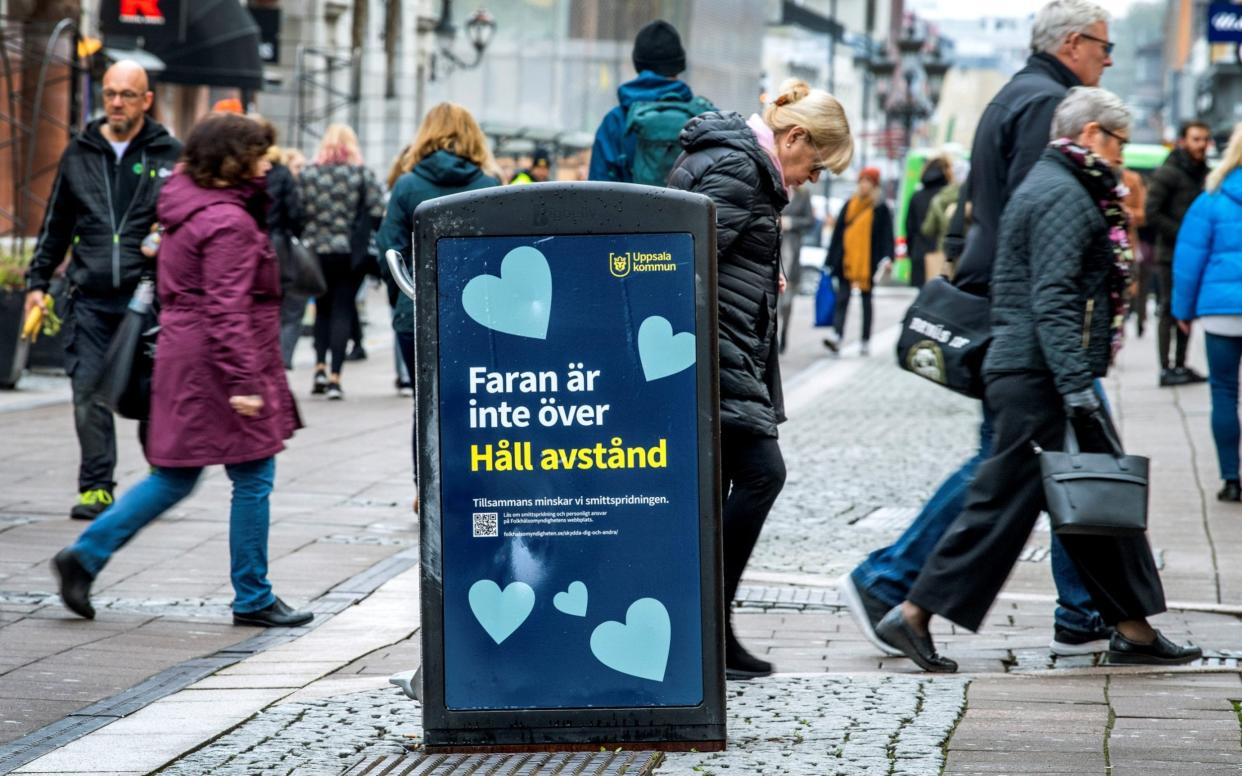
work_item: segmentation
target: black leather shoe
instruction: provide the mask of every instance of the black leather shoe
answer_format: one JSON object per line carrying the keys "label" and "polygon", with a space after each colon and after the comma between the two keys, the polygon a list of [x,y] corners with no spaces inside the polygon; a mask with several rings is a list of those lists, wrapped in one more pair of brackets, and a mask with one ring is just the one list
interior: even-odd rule
{"label": "black leather shoe", "polygon": [[876,635],[885,642],[898,649],[906,656],[927,672],[952,673],[957,671],[958,666],[955,661],[938,655],[930,634],[922,635],[917,634],[906,621],[899,606],[890,610],[875,628]]}
{"label": "black leather shoe", "polygon": [[1177,367],[1173,370],[1179,377],[1182,384],[1197,384],[1207,382],[1207,377],[1188,367]]}
{"label": "black leather shoe", "polygon": [[1157,630],[1154,641],[1149,644],[1140,643],[1129,640],[1118,631],[1114,633],[1110,640],[1108,658],[1109,664],[1166,665],[1182,664],[1192,662],[1202,657],[1202,649],[1192,644],[1179,645],[1172,642]]}
{"label": "black leather shoe", "polygon": [[730,680],[746,680],[770,675],[773,670],[772,664],[749,653],[737,640],[733,633],[731,622],[726,625],[725,659],[726,673],[726,678]]}
{"label": "black leather shoe", "polygon": [[307,624],[313,620],[314,616],[312,612],[294,610],[277,597],[273,603],[267,607],[253,612],[243,613],[233,612],[233,625],[245,625],[267,627],[295,627]]}
{"label": "black leather shoe", "polygon": [[1224,502],[1237,502],[1242,501],[1242,488],[1238,480],[1225,480],[1223,487],[1217,494],[1217,500]]}
{"label": "black leather shoe", "polygon": [[59,580],[59,591],[63,604],[72,612],[86,619],[94,619],[95,611],[90,601],[90,592],[93,578],[70,549],[66,548],[57,553],[52,560],[52,568]]}

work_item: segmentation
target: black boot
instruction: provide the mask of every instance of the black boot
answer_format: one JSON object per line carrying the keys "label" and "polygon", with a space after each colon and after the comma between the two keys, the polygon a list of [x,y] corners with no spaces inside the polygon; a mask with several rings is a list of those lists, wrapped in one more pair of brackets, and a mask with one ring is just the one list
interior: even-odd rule
{"label": "black boot", "polygon": [[72,612],[86,619],[94,619],[95,611],[90,601],[90,590],[94,579],[70,549],[66,548],[57,553],[52,560],[52,568],[59,581],[59,591],[64,605]]}
{"label": "black boot", "polygon": [[1240,486],[1239,480],[1233,479],[1224,481],[1223,488],[1217,493],[1217,500],[1224,502],[1237,502],[1242,501],[1242,486]]}
{"label": "black boot", "polygon": [[773,668],[772,664],[750,654],[737,640],[733,632],[731,620],[726,620],[726,645],[725,654],[726,678],[732,680],[744,680],[771,675]]}

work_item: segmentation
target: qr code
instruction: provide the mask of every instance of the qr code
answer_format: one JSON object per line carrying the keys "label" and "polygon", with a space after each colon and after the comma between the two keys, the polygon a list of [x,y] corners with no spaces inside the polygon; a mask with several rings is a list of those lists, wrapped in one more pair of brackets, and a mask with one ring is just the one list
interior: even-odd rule
{"label": "qr code", "polygon": [[473,515],[473,537],[477,538],[486,537],[498,537],[498,513],[494,512],[475,512]]}

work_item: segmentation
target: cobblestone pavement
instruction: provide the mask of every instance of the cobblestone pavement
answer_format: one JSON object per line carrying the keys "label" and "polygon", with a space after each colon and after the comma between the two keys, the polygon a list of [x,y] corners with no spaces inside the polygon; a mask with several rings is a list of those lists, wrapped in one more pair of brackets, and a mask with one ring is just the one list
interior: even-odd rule
{"label": "cobblestone pavement", "polygon": [[[669,754],[656,772],[689,776],[712,774],[782,774],[936,776],[944,765],[940,746],[958,721],[964,706],[966,678],[944,677],[787,675],[729,685],[728,700],[730,740],[728,751],[708,754]],[[215,742],[160,772],[169,776],[198,776],[205,773],[335,775],[358,760],[406,753],[406,746],[416,746],[421,717],[418,704],[393,689],[354,693],[337,698],[286,703],[267,710]],[[412,765],[421,756],[414,751],[406,756]]]}
{"label": "cobblestone pavement", "polygon": [[[842,607],[831,582],[870,550],[896,537],[940,479],[974,451],[979,406],[896,370],[890,354],[891,323],[906,301],[895,295],[877,304],[878,329],[869,360],[848,355],[832,363],[814,362],[816,341],[795,338],[793,360],[822,372],[824,388],[781,429],[789,477],[753,557],[734,618],[741,641],[776,664],[777,676],[728,686],[730,745],[725,753],[669,754],[656,774],[1110,774],[1234,774],[1242,772],[1238,646],[1242,646],[1242,568],[1228,562],[1242,544],[1242,522],[1232,508],[1209,500],[1214,478],[1205,386],[1163,392],[1155,387],[1151,342],[1132,344],[1106,385],[1129,445],[1153,458],[1151,540],[1159,555],[1171,611],[1155,621],[1173,639],[1193,639],[1211,650],[1207,661],[1175,670],[1100,666],[1099,655],[1053,661],[1047,652],[1054,592],[1048,573],[1046,530],[1038,529],[978,636],[939,621],[933,627],[940,647],[961,662],[962,675],[928,677],[905,660],[880,656],[867,644]],[[419,705],[382,684],[386,676],[419,664],[418,634],[369,653],[272,705],[162,769],[175,774],[338,774],[371,758],[400,757],[401,770],[418,762]],[[118,591],[116,608],[141,612],[128,591]]]}

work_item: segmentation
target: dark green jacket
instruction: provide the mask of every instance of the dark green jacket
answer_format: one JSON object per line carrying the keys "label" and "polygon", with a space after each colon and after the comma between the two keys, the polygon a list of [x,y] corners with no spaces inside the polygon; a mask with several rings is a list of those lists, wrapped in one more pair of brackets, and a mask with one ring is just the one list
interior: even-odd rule
{"label": "dark green jacket", "polygon": [[[422,160],[409,172],[401,176],[394,186],[383,222],[377,235],[377,244],[382,254],[389,249],[399,250],[408,265],[412,254],[413,214],[418,205],[425,201],[442,196],[500,185],[498,180],[483,173],[476,164],[445,151],[437,151]],[[414,333],[414,312],[412,299],[400,293],[393,323],[395,332]],[[380,262],[386,274],[386,262]]]}

